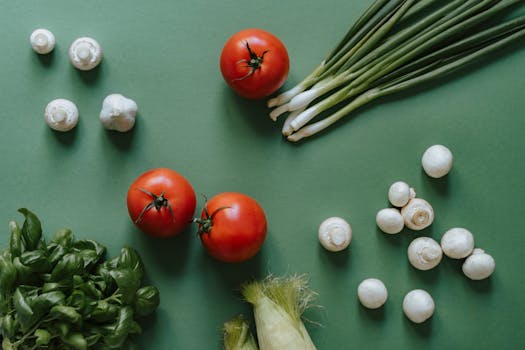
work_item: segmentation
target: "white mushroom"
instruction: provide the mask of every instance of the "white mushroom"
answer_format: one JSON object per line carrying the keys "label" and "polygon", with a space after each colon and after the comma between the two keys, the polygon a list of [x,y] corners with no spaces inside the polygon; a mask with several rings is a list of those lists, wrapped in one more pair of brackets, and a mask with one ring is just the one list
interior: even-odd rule
{"label": "white mushroom", "polygon": [[370,309],[375,309],[380,307],[385,304],[388,297],[388,293],[386,288],[384,284],[381,280],[374,278],[369,278],[362,281],[359,285],[357,290],[358,298],[362,305]]}
{"label": "white mushroom", "polygon": [[403,301],[403,310],[408,319],[415,323],[422,323],[428,319],[432,316],[435,310],[435,304],[430,294],[422,289],[416,289],[409,292],[405,297]]}
{"label": "white mushroom", "polygon": [[54,34],[50,31],[44,28],[40,28],[33,31],[30,37],[30,43],[34,51],[39,54],[47,54],[54,50],[55,44],[55,38]]}
{"label": "white mushroom", "polygon": [[440,246],[434,239],[427,237],[420,237],[413,240],[410,244],[407,252],[409,261],[411,265],[420,270],[428,270],[433,268],[439,264],[442,258],[442,251]]}
{"label": "white mushroom", "polygon": [[473,280],[481,280],[487,278],[494,272],[495,268],[495,261],[493,257],[485,252],[483,249],[476,248],[473,252],[465,261],[462,267],[464,274],[469,278]]}
{"label": "white mushroom", "polygon": [[352,231],[351,227],[348,222],[343,219],[339,217],[330,217],[322,222],[319,228],[318,233],[318,237],[321,244],[324,248],[330,251],[335,252],[340,251],[346,248],[350,244],[352,237]]}
{"label": "white mushroom", "polygon": [[402,231],[404,227],[404,221],[402,216],[399,210],[394,208],[386,208],[379,211],[376,216],[376,223],[379,228],[384,232],[390,234],[396,234]]}
{"label": "white mushroom", "polygon": [[418,198],[412,198],[408,203],[408,204],[401,209],[401,215],[403,216],[405,224],[407,227],[413,230],[421,230],[431,225],[434,219],[434,212],[432,206],[426,201],[422,199]]}
{"label": "white mushroom", "polygon": [[402,181],[397,181],[390,186],[388,193],[388,198],[391,204],[396,207],[402,207],[406,205],[410,199],[415,198],[416,194],[413,188],[412,188],[406,183]]}
{"label": "white mushroom", "polygon": [[75,104],[69,100],[63,99],[56,99],[50,102],[49,102],[45,109],[44,118],[49,127],[54,130],[63,132],[68,131],[75,127],[77,125],[79,116],[78,110]]}
{"label": "white mushroom", "polygon": [[423,168],[427,175],[433,178],[440,178],[448,174],[452,168],[453,162],[453,156],[450,150],[446,147],[442,145],[433,145],[427,149],[424,153],[422,157],[422,164]]}
{"label": "white mushroom", "polygon": [[111,94],[104,99],[99,118],[105,128],[111,130],[115,130],[121,132],[126,132],[133,128],[135,122],[138,106],[132,99],[127,98],[120,94]]}
{"label": "white mushroom", "polygon": [[471,232],[463,228],[452,228],[445,232],[441,239],[441,246],[444,254],[449,257],[455,259],[461,259],[466,257],[470,255],[474,248],[474,240],[473,236]]}
{"label": "white mushroom", "polygon": [[102,49],[100,45],[95,39],[87,37],[82,37],[75,40],[70,47],[69,52],[69,58],[71,62],[77,69],[86,71],[94,68],[101,62],[103,54]]}

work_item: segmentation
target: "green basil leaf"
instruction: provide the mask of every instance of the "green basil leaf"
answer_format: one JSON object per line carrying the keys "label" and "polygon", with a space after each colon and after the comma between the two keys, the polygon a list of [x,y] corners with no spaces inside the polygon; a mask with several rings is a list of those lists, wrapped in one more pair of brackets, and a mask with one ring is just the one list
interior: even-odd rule
{"label": "green basil leaf", "polygon": [[119,269],[110,271],[110,274],[115,281],[117,285],[118,290],[121,295],[121,299],[124,305],[128,305],[132,303],[135,297],[135,295],[141,283],[139,272],[129,269]]}
{"label": "green basil leaf", "polygon": [[94,309],[94,305],[92,305],[92,299],[88,298],[83,291],[79,290],[74,290],[71,295],[67,299],[67,305],[75,308],[79,313],[87,315],[87,314],[91,314],[92,310]]}
{"label": "green basil leaf", "polygon": [[157,308],[160,302],[160,294],[157,288],[153,286],[146,286],[137,290],[134,303],[134,310],[137,315],[142,316],[146,316],[154,312]]}
{"label": "green basil leaf", "polygon": [[16,328],[16,324],[15,320],[11,314],[6,314],[1,320],[1,332],[3,337],[6,338],[11,338],[15,335],[17,330]]}
{"label": "green basil leaf", "polygon": [[18,319],[20,323],[21,327],[24,332],[28,330],[31,326],[35,324],[38,320],[28,302],[25,297],[22,293],[20,288],[17,288],[13,296],[13,303],[16,313]]}
{"label": "green basil leaf", "polygon": [[65,294],[59,291],[51,291],[49,292],[43,293],[41,294],[37,297],[50,307],[54,305],[60,305],[65,303],[66,298]]}
{"label": "green basil leaf", "polygon": [[53,247],[50,247],[49,252],[49,261],[50,263],[53,267],[63,258],[65,254],[69,253],[70,249],[58,244]]}
{"label": "green basil leaf", "polygon": [[41,250],[35,250],[31,251],[26,251],[20,256],[20,260],[22,264],[31,268],[34,272],[38,272],[45,273],[51,271],[51,264],[49,263],[47,254]]}
{"label": "green basil leaf", "polygon": [[93,250],[82,250],[77,252],[82,258],[84,262],[84,267],[85,271],[91,271],[92,268],[98,263],[99,257],[95,251]]}
{"label": "green basil leaf", "polygon": [[133,321],[130,327],[129,334],[140,334],[142,333],[142,329],[139,323],[135,321]]}
{"label": "green basil leaf", "polygon": [[98,286],[100,290],[104,292],[106,296],[113,294],[117,287],[115,281],[110,273],[111,270],[106,263],[102,263],[104,264],[99,265],[97,269],[96,274],[93,279]]}
{"label": "green basil leaf", "polygon": [[22,244],[22,235],[21,230],[18,224],[14,221],[10,221],[8,225],[9,226],[10,234],[10,250],[12,257],[16,257],[21,255],[23,249]]}
{"label": "green basil leaf", "polygon": [[70,279],[66,279],[56,282],[46,282],[42,287],[42,293],[54,292],[58,292],[67,293],[72,288],[73,284],[72,280]]}
{"label": "green basil leaf", "polygon": [[71,326],[70,325],[69,323],[58,321],[60,322],[53,322],[52,326],[53,332],[54,333],[60,336],[61,338],[66,336],[70,331]]}
{"label": "green basil leaf", "polygon": [[62,341],[71,347],[76,350],[86,350],[88,347],[87,341],[81,333],[76,332],[74,333],[68,334],[67,336],[61,337]]}
{"label": "green basil leaf", "polygon": [[121,253],[118,259],[117,264],[117,268],[124,269],[130,269],[139,273],[141,279],[144,272],[144,268],[143,263],[137,251],[130,247],[125,247],[121,249]]}
{"label": "green basil leaf", "polygon": [[102,297],[102,293],[97,289],[95,283],[92,281],[87,281],[77,286],[77,288],[87,295],[89,297],[93,299],[99,299]]}
{"label": "green basil leaf", "polygon": [[27,251],[36,249],[39,244],[40,240],[42,236],[42,229],[40,221],[37,216],[26,208],[21,208],[17,210],[26,217],[25,218],[21,231],[22,235],[22,240]]}
{"label": "green basil leaf", "polygon": [[74,307],[62,305],[56,305],[51,308],[51,309],[49,313],[52,318],[71,323],[78,323],[82,318],[80,314],[78,313]]}
{"label": "green basil leaf", "polygon": [[90,348],[97,344],[99,340],[100,340],[102,336],[100,333],[95,333],[97,334],[92,334],[90,335],[85,337],[87,344],[88,348]]}
{"label": "green basil leaf", "polygon": [[0,256],[0,293],[10,293],[12,290],[17,280],[18,273],[16,268],[14,264],[10,260],[5,258],[2,253]]}
{"label": "green basil leaf", "polygon": [[64,247],[65,248],[70,248],[73,243],[74,237],[73,232],[69,229],[61,229],[57,231],[56,231],[53,237],[52,242],[56,243]]}
{"label": "green basil leaf", "polygon": [[23,285],[25,284],[29,285],[34,284],[38,282],[38,277],[37,275],[33,273],[32,269],[22,264],[20,260],[20,257],[15,257],[13,260],[13,265],[16,269],[17,273],[17,282],[15,282],[19,285]]}
{"label": "green basil leaf", "polygon": [[79,241],[74,242],[73,247],[79,250],[88,250],[95,251],[100,260],[101,259],[104,258],[106,254],[106,247],[99,243],[93,240],[79,240]]}
{"label": "green basil leaf", "polygon": [[51,339],[51,333],[44,329],[40,329],[40,328],[35,330],[34,335],[36,337],[35,344],[37,346],[43,346],[49,344],[49,343]]}
{"label": "green basil leaf", "polygon": [[124,343],[130,331],[133,324],[133,311],[131,307],[127,306],[120,309],[117,321],[115,325],[114,332],[111,334],[107,335],[104,339],[105,344],[112,348],[120,348]]}
{"label": "green basil leaf", "polygon": [[82,257],[75,253],[66,253],[62,258],[56,265],[52,271],[51,276],[51,281],[58,281],[68,277],[72,277],[74,275],[81,275],[84,271],[84,263]]}
{"label": "green basil leaf", "polygon": [[10,342],[11,341],[7,338],[4,338],[2,341],[2,349],[5,350],[17,350],[17,346]]}
{"label": "green basil leaf", "polygon": [[105,322],[114,321],[117,316],[119,312],[119,307],[114,304],[108,302],[104,300],[98,300],[91,314],[91,318],[95,321],[100,323]]}

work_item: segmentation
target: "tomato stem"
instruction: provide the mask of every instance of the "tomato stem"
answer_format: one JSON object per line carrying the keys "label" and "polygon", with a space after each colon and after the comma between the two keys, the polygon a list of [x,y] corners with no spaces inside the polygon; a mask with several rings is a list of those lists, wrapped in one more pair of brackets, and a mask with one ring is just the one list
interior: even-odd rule
{"label": "tomato stem", "polygon": [[191,221],[198,224],[199,226],[197,234],[199,235],[204,234],[204,233],[209,234],[213,225],[213,220],[216,214],[220,211],[232,207],[226,206],[225,206],[218,208],[210,215],[207,209],[206,204],[203,209],[203,210],[205,217],[203,218],[195,218]]}
{"label": "tomato stem", "polygon": [[244,76],[240,78],[234,79],[234,81],[243,80],[252,75],[258,69],[260,69],[263,62],[264,57],[268,50],[263,51],[262,55],[258,56],[250,47],[248,41],[246,41],[246,47],[248,51],[250,57],[249,61],[245,59],[242,59],[237,62],[237,64],[242,63],[246,63],[245,67],[250,68],[250,71]]}
{"label": "tomato stem", "polygon": [[167,207],[171,216],[173,221],[175,222],[175,219],[172,207],[170,202],[165,196],[164,190],[159,196],[149,191],[139,187],[139,190],[153,198],[153,200],[144,207],[139,215],[135,221],[135,223],[140,222],[145,213],[154,207],[158,211],[165,207]]}

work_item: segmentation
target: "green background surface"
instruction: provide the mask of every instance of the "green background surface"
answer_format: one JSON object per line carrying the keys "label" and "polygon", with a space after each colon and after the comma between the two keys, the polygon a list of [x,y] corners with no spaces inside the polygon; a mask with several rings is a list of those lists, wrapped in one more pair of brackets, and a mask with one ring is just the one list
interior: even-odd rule
{"label": "green background surface", "polygon": [[[24,205],[38,214],[48,235],[61,227],[70,227],[78,237],[100,240],[114,256],[124,244],[137,248],[145,261],[149,281],[160,288],[162,300],[156,315],[143,321],[142,349],[220,349],[222,322],[239,313],[252,317],[250,307],[241,300],[237,287],[244,281],[272,274],[309,274],[311,287],[318,292],[317,307],[306,316],[322,326],[308,325],[312,337],[319,349],[518,349],[525,345],[525,276],[523,272],[525,171],[525,81],[523,40],[473,68],[431,85],[373,103],[320,136],[299,144],[290,144],[280,136],[281,123],[270,122],[264,101],[249,101],[236,97],[222,80],[217,61],[223,44],[232,33],[247,27],[261,27],[279,36],[290,51],[291,71],[286,86],[291,87],[311,71],[371,1],[215,1],[191,0],[165,1],[0,1],[0,28],[3,43],[0,58],[0,125],[1,177],[0,223],[4,226],[0,240],[2,247],[8,242],[7,222],[11,219],[23,220],[16,210]],[[219,263],[206,256],[193,227],[177,238],[165,240],[148,238],[132,226],[125,206],[127,186],[143,171],[160,166],[173,168],[189,179],[196,191],[210,196],[225,191],[239,191],[256,198],[265,209],[269,223],[268,239],[259,255],[245,263],[233,265]],[[485,249],[497,260],[496,272],[488,281],[470,282],[461,272],[461,262],[445,258],[436,269],[422,273],[409,266],[405,251],[412,238],[427,235],[439,240],[444,231],[457,225],[473,231],[477,246]],[[417,233],[406,230],[396,236],[383,235],[375,226],[375,212],[388,205],[386,193],[390,184],[397,180],[404,180],[435,207],[436,220],[430,228]],[[124,135],[105,131],[97,118],[103,98],[110,93],[121,93],[137,101],[140,113],[134,130]],[[350,249],[336,255],[323,250],[317,240],[318,223],[330,216],[341,216],[352,224],[354,236]],[[79,36],[92,36],[100,42],[106,54],[99,69],[91,72],[76,71],[67,60],[67,48]],[[80,123],[71,133],[55,133],[43,123],[43,108],[54,98],[72,99],[80,110]],[[415,326],[403,316],[401,305],[405,293],[418,287],[428,290],[435,299],[437,310],[431,321]],[[421,171],[420,158],[426,147],[438,143],[447,145],[456,156],[453,171],[444,179],[432,180]],[[356,296],[357,283],[370,276],[382,279],[389,290],[389,300],[383,309],[371,311],[360,306]],[[29,34],[40,26],[55,33],[58,46],[50,56],[38,56],[29,48]]]}

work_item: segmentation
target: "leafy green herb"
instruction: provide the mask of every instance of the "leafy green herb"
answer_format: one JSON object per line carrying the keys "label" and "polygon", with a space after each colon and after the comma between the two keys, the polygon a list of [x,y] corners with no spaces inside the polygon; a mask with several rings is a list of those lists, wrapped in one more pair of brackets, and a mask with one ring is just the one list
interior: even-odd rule
{"label": "leafy green herb", "polygon": [[15,221],[9,222],[10,239],[9,248],[0,253],[0,331],[2,339],[2,349],[9,350],[50,349],[73,350],[96,349],[135,349],[133,337],[141,333],[141,327],[135,318],[151,314],[159,305],[159,290],[152,286],[142,286],[144,268],[140,255],[133,249],[125,246],[115,258],[106,261],[106,247],[93,240],[75,240],[72,230],[66,229],[57,231],[50,242],[46,243],[39,218],[27,209],[23,208],[18,211],[23,214],[25,219],[21,228]]}

